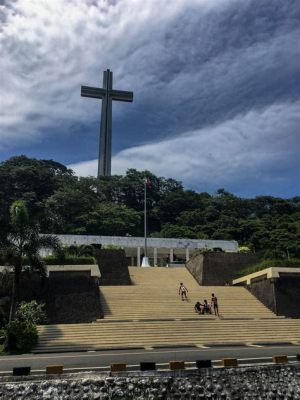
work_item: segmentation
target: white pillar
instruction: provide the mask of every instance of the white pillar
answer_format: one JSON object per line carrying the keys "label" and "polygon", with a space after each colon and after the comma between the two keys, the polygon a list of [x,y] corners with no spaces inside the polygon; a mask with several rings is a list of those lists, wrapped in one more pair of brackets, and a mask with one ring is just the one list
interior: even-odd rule
{"label": "white pillar", "polygon": [[173,263],[174,259],[174,250],[172,249],[170,249],[170,263]]}
{"label": "white pillar", "polygon": [[139,247],[137,247],[137,266],[140,267],[141,265],[141,248]]}
{"label": "white pillar", "polygon": [[153,251],[154,262],[154,266],[158,265],[157,264],[157,248],[154,248]]}
{"label": "white pillar", "polygon": [[186,262],[188,262],[190,257],[189,254],[189,248],[186,248]]}

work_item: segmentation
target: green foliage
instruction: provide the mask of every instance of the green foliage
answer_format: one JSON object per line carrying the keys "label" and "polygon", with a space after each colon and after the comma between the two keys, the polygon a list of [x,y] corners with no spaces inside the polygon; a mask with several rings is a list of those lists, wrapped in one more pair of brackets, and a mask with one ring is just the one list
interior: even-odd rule
{"label": "green foliage", "polygon": [[251,252],[251,249],[247,246],[239,246],[238,251],[240,253],[247,253]]}
{"label": "green foliage", "polygon": [[34,300],[33,300],[29,302],[22,302],[20,303],[16,312],[15,318],[20,321],[22,321],[31,324],[42,324],[46,323],[47,318],[46,317],[46,313],[44,310],[44,304],[39,304]]}
{"label": "green foliage", "polygon": [[198,249],[193,252],[191,256],[191,258],[195,258],[199,255],[203,255],[208,253],[212,253],[213,251],[213,250],[208,248],[204,248],[202,249]]}
{"label": "green foliage", "polygon": [[67,255],[79,257],[83,256],[92,257],[93,257],[94,253],[94,249],[93,246],[89,245],[73,245],[65,247],[64,246],[65,254]]}
{"label": "green foliage", "polygon": [[10,213],[11,219],[10,217],[10,222],[15,229],[21,231],[29,225],[29,215],[28,210],[25,204],[22,200],[18,200],[14,202],[13,202],[10,208]]}
{"label": "green foliage", "polygon": [[[31,159],[23,156],[12,158],[0,164],[0,225],[5,228],[0,230],[0,236],[7,237],[6,232],[9,228],[9,208],[14,200],[22,200],[26,202],[32,224],[39,220],[40,230],[45,233],[55,233],[101,235],[143,236],[144,178],[147,177],[152,183],[152,187],[147,190],[148,223],[149,235],[156,237],[165,237],[203,239],[220,239],[235,240],[247,247],[262,258],[300,258],[300,196],[286,199],[269,196],[258,196],[252,199],[241,198],[223,189],[217,190],[215,194],[199,193],[192,190],[184,190],[181,183],[174,180],[156,176],[149,171],[138,171],[131,169],[123,176],[81,178],[74,176],[72,172],[62,165],[53,161]],[[82,253],[75,250],[71,255],[92,255]]]}
{"label": "green foliage", "polygon": [[127,234],[134,234],[141,222],[141,214],[138,212],[122,204],[112,203],[111,202],[107,203],[105,202],[95,206],[93,210],[83,214],[77,219],[78,222],[84,229],[92,234],[96,234],[100,231],[102,235],[114,236],[124,236]]}
{"label": "green foliage", "polygon": [[0,237],[0,249],[1,257],[5,264],[13,267],[13,281],[11,297],[11,307],[9,319],[11,322],[14,318],[17,302],[19,298],[20,283],[20,279],[25,259],[26,261],[26,266],[32,267],[32,269],[37,270],[44,274],[44,265],[40,257],[39,252],[43,247],[57,249],[59,246],[59,241],[56,236],[45,235],[41,236],[39,230],[38,224],[32,222],[29,217],[27,206],[23,200],[15,200],[9,208],[10,213],[9,224],[6,234]]}
{"label": "green foliage", "polygon": [[59,257],[54,255],[52,256],[48,256],[43,258],[44,263],[47,265],[89,265],[96,264],[96,261],[94,257],[90,256],[69,256]]}
{"label": "green foliage", "polygon": [[36,326],[33,324],[22,321],[17,319],[7,324],[4,330],[4,346],[5,350],[10,352],[17,353],[26,353],[31,351],[33,347],[37,344],[38,338],[38,334]]}
{"label": "green foliage", "polygon": [[300,259],[267,259],[253,266],[249,267],[246,268],[239,272],[238,276],[243,276],[263,270],[267,268],[273,267],[288,268],[300,268]]}
{"label": "green foliage", "polygon": [[104,244],[103,249],[110,250],[121,250],[121,247],[116,245],[108,244],[110,245],[105,245]]}
{"label": "green foliage", "polygon": [[3,330],[3,342],[5,351],[12,353],[23,353],[30,352],[37,343],[38,339],[38,334],[36,326],[38,324],[46,323],[46,315],[43,304],[39,304],[35,301],[30,302],[21,302],[18,307],[15,315],[15,319],[6,325]]}

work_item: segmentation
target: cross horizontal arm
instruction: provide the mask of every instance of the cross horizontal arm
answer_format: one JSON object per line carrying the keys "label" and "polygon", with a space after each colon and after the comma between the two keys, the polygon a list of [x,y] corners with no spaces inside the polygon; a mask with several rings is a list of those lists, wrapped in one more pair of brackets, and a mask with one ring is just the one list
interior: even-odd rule
{"label": "cross horizontal arm", "polygon": [[111,97],[113,100],[117,100],[127,102],[132,102],[133,100],[133,92],[127,91],[114,90],[110,90],[109,93]]}
{"label": "cross horizontal arm", "polygon": [[84,97],[88,97],[101,99],[105,96],[106,92],[104,89],[91,87],[85,86],[81,86],[81,96]]}

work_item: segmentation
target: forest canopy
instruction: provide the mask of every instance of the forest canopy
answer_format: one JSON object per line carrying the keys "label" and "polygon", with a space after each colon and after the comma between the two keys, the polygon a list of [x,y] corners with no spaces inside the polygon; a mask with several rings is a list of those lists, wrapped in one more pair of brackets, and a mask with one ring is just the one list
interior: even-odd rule
{"label": "forest canopy", "polygon": [[5,234],[8,227],[10,205],[16,200],[25,200],[30,214],[40,226],[41,233],[52,233],[131,236],[143,236],[143,194],[145,177],[151,181],[151,186],[148,190],[148,224],[150,236],[157,237],[236,240],[265,258],[300,257],[300,196],[286,199],[269,196],[258,196],[254,198],[241,198],[221,188],[214,194],[184,189],[182,183],[173,179],[156,176],[149,171],[138,171],[130,168],[124,176],[115,175],[110,177],[78,177],[64,165],[51,160],[39,160],[18,155],[0,163],[0,234]]}

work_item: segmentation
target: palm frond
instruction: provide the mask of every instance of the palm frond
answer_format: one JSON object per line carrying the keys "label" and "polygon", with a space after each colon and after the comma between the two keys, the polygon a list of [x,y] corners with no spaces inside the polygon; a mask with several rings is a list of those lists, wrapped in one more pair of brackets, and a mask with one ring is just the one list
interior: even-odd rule
{"label": "palm frond", "polygon": [[39,238],[39,249],[43,248],[47,248],[55,250],[57,250],[61,247],[61,243],[58,237],[54,235],[40,235]]}

